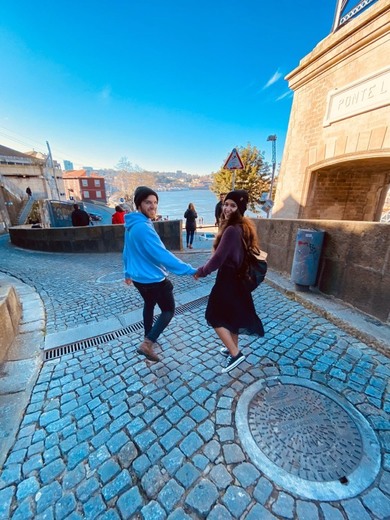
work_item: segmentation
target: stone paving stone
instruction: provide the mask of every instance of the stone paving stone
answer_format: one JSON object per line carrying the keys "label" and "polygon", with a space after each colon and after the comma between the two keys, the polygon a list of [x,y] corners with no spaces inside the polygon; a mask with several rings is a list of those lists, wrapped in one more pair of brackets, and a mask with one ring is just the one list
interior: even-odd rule
{"label": "stone paving stone", "polygon": [[226,469],[224,465],[218,464],[211,469],[210,473],[210,477],[219,489],[223,490],[227,488],[231,483],[233,479],[230,473]]}
{"label": "stone paving stone", "polygon": [[200,475],[200,471],[195,468],[191,463],[187,462],[175,473],[175,478],[187,489],[197,480]]}
{"label": "stone paving stone", "polygon": [[141,479],[141,484],[144,491],[149,498],[153,498],[160,490],[164,484],[165,478],[160,469],[156,464],[150,468]]}
{"label": "stone paving stone", "polygon": [[287,493],[280,492],[276,500],[272,506],[272,511],[277,515],[279,515],[284,518],[293,519],[294,517],[294,500],[291,496],[286,494]]}
{"label": "stone paving stone", "polygon": [[141,513],[143,515],[143,519],[146,520],[163,520],[167,518],[167,516],[165,512],[162,508],[158,503],[159,502],[151,501],[146,506],[142,508]]}
{"label": "stone paving stone", "polygon": [[225,507],[220,504],[217,504],[211,511],[209,515],[207,517],[208,520],[228,520],[233,519],[232,515],[229,512]]}
{"label": "stone paving stone", "polygon": [[21,477],[21,464],[14,464],[10,465],[3,470],[0,477],[0,490],[13,484],[19,484]]}
{"label": "stone paving stone", "polygon": [[41,490],[37,493],[35,498],[36,502],[36,510],[38,514],[43,512],[51,506],[52,506],[61,498],[62,494],[61,486],[58,482],[54,482],[50,484],[41,488]]}
{"label": "stone paving stone", "polygon": [[191,520],[191,517],[185,513],[183,509],[181,508],[177,509],[173,512],[173,513],[168,516],[168,520]]}
{"label": "stone paving stone", "polygon": [[236,518],[240,518],[250,503],[251,501],[250,495],[244,490],[238,486],[230,485],[221,499],[223,503],[231,514]]}
{"label": "stone paving stone", "polygon": [[[256,504],[250,511],[248,514],[245,518],[245,520],[277,520],[278,518],[273,515],[266,509],[261,505],[260,504]],[[308,518],[304,520],[313,520],[310,518]]]}
{"label": "stone paving stone", "polygon": [[139,491],[138,487],[134,486],[129,490],[122,494],[119,498],[117,502],[117,506],[123,518],[132,518],[137,512],[141,510],[144,504],[144,501]]}
{"label": "stone paving stone", "polygon": [[218,498],[219,495],[216,486],[207,479],[202,479],[190,492],[186,498],[185,503],[198,514],[204,517],[207,515]]}
{"label": "stone paving stone", "polygon": [[84,464],[80,464],[70,471],[65,471],[62,481],[62,485],[64,490],[74,489],[85,477],[86,473]]}
{"label": "stone paving stone", "polygon": [[257,501],[261,504],[265,505],[273,490],[273,487],[270,481],[263,477],[261,477],[254,490],[253,494]]}
{"label": "stone paving stone", "polygon": [[61,520],[67,517],[77,508],[77,504],[73,493],[69,493],[62,496],[55,506],[55,513],[56,519]]}
{"label": "stone paving stone", "polygon": [[224,428],[219,428],[217,431],[219,438],[222,444],[223,443],[229,441],[233,441],[234,439],[234,429],[231,427],[222,427]]}
{"label": "stone paving stone", "polygon": [[297,500],[296,505],[296,520],[319,520],[319,513],[317,507],[314,503],[300,500]]}
{"label": "stone paving stone", "polygon": [[179,502],[185,491],[185,489],[181,486],[173,478],[167,482],[158,495],[158,499],[167,512],[169,513],[175,510],[175,505]]}
{"label": "stone paving stone", "polygon": [[122,472],[118,475],[111,481],[102,488],[102,493],[105,500],[108,501],[120,494],[127,489],[133,484],[131,476],[127,470],[122,470]]}
{"label": "stone paving stone", "polygon": [[203,441],[202,440],[198,434],[194,432],[192,432],[181,442],[179,446],[182,452],[188,457],[190,457],[194,452],[198,451],[201,446],[203,445]]}
{"label": "stone paving stone", "polygon": [[43,467],[39,473],[40,479],[44,485],[48,484],[58,478],[64,471],[66,467],[62,459],[57,459]]}
{"label": "stone paving stone", "polygon": [[98,495],[89,499],[83,506],[84,514],[85,518],[95,518],[101,513],[105,511],[106,507],[100,495]]}
{"label": "stone paving stone", "polygon": [[324,517],[324,520],[343,520],[343,515],[339,510],[332,506],[326,503],[321,503],[320,506],[321,509]]}
{"label": "stone paving stone", "polygon": [[236,477],[241,485],[246,488],[252,485],[256,482],[260,475],[260,473],[252,464],[248,463],[241,463],[240,465],[233,469],[233,473]]}
{"label": "stone paving stone", "polygon": [[183,436],[180,431],[174,428],[173,428],[163,436],[160,440],[160,442],[166,451],[168,451],[172,449],[175,445],[179,443]]}
{"label": "stone paving stone", "polygon": [[364,507],[359,499],[355,498],[353,499],[341,502],[341,504],[347,516],[348,520],[352,520],[356,519],[363,520],[370,520],[372,517]]}
{"label": "stone paving stone", "polygon": [[144,454],[134,460],[132,467],[136,475],[140,478],[144,475],[147,470],[151,467],[151,463],[149,458]]}
{"label": "stone paving stone", "polygon": [[373,489],[365,495],[363,495],[362,500],[365,506],[375,515],[380,519],[385,519],[390,517],[390,499],[385,496],[379,489]]}
{"label": "stone paving stone", "polygon": [[229,444],[223,446],[223,452],[226,463],[229,464],[242,462],[245,460],[245,456],[239,446],[235,444]]}
{"label": "stone paving stone", "polygon": [[10,511],[11,503],[15,492],[15,488],[14,486],[10,486],[0,490],[0,519],[2,520],[6,520],[10,518]]}
{"label": "stone paving stone", "polygon": [[28,520],[34,518],[34,515],[31,502],[30,500],[24,500],[24,501],[20,503],[14,512],[12,516],[12,520]]}

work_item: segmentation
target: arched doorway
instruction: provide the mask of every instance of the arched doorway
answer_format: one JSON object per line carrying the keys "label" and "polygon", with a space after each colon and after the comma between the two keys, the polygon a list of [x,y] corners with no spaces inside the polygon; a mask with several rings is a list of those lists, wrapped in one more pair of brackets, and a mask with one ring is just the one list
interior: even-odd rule
{"label": "arched doorway", "polygon": [[383,208],[390,183],[390,157],[355,158],[327,165],[312,165],[309,177],[306,205],[301,206],[299,218],[308,219],[346,220],[365,221],[380,221]]}

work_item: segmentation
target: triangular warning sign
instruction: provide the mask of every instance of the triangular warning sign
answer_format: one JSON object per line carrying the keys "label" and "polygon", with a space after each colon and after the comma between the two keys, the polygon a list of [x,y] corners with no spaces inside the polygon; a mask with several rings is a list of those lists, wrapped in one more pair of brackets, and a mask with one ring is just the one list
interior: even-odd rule
{"label": "triangular warning sign", "polygon": [[234,148],[230,154],[223,167],[223,169],[227,169],[231,170],[238,169],[244,169],[244,166],[242,161],[236,148]]}

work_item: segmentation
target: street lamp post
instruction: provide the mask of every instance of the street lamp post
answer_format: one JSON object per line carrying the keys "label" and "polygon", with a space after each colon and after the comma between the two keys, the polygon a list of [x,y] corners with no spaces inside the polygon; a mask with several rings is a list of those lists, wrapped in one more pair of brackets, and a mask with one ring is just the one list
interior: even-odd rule
{"label": "street lamp post", "polygon": [[275,173],[276,163],[276,144],[277,136],[275,135],[272,135],[268,136],[267,141],[271,141],[272,143],[272,174],[271,179],[270,190],[269,199],[272,200],[273,196],[273,189]]}

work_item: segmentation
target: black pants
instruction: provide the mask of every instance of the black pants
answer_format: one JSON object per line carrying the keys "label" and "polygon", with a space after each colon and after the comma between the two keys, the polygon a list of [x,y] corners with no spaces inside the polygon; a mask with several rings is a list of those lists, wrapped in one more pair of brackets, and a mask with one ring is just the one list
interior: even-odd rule
{"label": "black pants", "polygon": [[[148,284],[144,284],[133,281],[134,285],[141,295],[144,301],[143,318],[145,337],[156,343],[156,341],[160,335],[168,325],[174,315],[175,305],[173,294],[173,286],[170,280],[166,279],[161,282]],[[160,307],[161,314],[153,325],[154,311],[156,304]]]}

